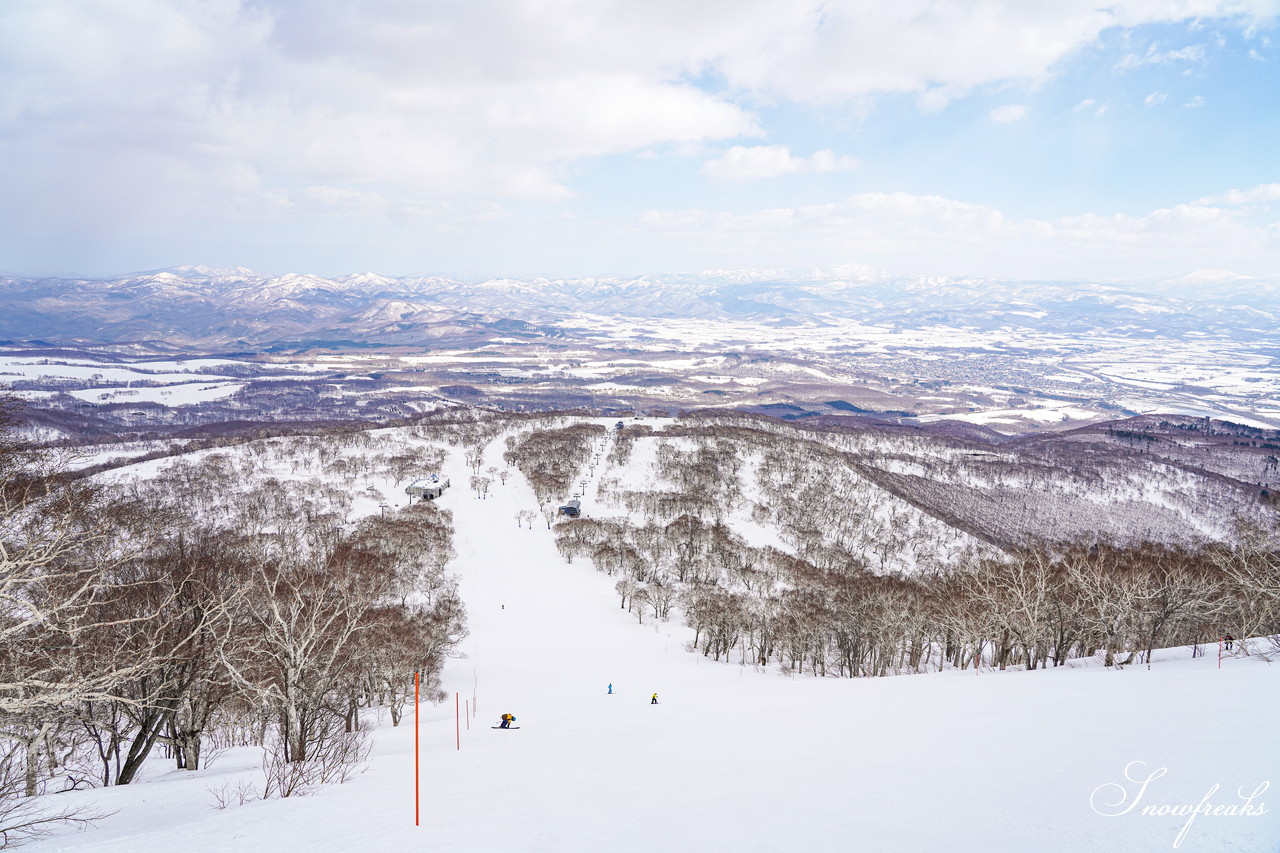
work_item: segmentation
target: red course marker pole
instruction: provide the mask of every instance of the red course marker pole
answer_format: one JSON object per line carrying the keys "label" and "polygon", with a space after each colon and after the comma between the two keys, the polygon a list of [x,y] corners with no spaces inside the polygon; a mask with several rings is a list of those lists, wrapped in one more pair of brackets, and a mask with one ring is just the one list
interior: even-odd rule
{"label": "red course marker pole", "polygon": [[456,748],[460,751],[460,712],[459,693],[455,692],[455,718],[456,740],[457,744]]}
{"label": "red course marker pole", "polygon": [[419,693],[419,674],[415,671],[414,676],[414,777],[415,803],[415,826],[420,826],[420,796],[419,747],[419,720],[418,715]]}

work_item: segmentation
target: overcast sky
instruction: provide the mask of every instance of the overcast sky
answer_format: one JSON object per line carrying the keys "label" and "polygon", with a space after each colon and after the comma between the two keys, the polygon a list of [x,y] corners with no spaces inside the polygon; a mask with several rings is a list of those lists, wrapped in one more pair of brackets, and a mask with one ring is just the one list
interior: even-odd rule
{"label": "overcast sky", "polygon": [[330,274],[370,270],[395,275],[447,272],[571,276],[691,270],[865,265],[898,273],[1047,278],[1165,278],[1213,268],[1260,276],[1280,271],[1280,0],[575,0],[4,0],[0,5],[0,270],[29,274],[105,274],[191,263]]}

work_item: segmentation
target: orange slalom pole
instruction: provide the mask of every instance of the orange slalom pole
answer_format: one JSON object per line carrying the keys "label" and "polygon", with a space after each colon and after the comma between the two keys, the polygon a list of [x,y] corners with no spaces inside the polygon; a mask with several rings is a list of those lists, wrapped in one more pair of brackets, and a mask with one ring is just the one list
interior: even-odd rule
{"label": "orange slalom pole", "polygon": [[419,673],[415,671],[414,676],[414,776],[415,804],[415,826],[420,826],[420,781],[419,738],[419,717],[418,713],[419,695]]}

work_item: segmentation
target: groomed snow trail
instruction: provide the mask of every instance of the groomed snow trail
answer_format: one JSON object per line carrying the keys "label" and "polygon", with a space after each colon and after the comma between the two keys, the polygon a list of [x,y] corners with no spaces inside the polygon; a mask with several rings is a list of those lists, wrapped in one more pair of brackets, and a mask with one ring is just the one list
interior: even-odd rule
{"label": "groomed snow trail", "polygon": [[[1093,664],[1036,673],[962,673],[856,680],[796,678],[708,661],[682,650],[692,633],[677,622],[640,624],[618,606],[613,582],[583,561],[565,565],[544,522],[517,529],[514,513],[537,505],[518,473],[479,500],[466,488],[470,473],[456,455],[445,470],[454,484],[441,503],[454,512],[456,560],[471,633],[446,671],[447,703],[422,707],[422,827],[414,827],[412,717],[396,730],[384,722],[369,772],[310,797],[213,809],[205,785],[254,776],[252,752],[231,754],[200,775],[162,771],[142,785],[72,795],[122,811],[94,829],[33,844],[29,849],[127,853],[227,851],[447,851],[451,853],[654,851],[677,853],[828,851],[1169,851],[1185,819],[1140,815],[1100,816],[1089,803],[1098,786],[1124,781],[1125,766],[1137,760],[1169,771],[1146,792],[1144,804],[1197,804],[1214,783],[1222,784],[1214,803],[1240,802],[1234,793],[1277,775],[1280,736],[1269,718],[1280,699],[1280,674],[1253,660],[1190,660],[1178,649],[1150,670],[1105,671]],[[1198,817],[1179,850],[1254,853],[1280,849],[1279,785],[1263,817]],[[478,699],[479,713],[455,750],[454,696]],[[516,714],[520,731],[493,731],[501,712]],[[490,446],[486,465],[500,465],[501,440]]]}

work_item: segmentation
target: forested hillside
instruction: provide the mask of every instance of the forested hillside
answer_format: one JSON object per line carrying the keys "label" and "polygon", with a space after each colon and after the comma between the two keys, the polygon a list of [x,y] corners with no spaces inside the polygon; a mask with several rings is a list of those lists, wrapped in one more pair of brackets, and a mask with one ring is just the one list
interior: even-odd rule
{"label": "forested hillside", "polygon": [[627,426],[601,438],[579,431],[529,434],[511,455],[533,478],[570,455],[548,450],[577,443],[581,459],[592,455],[582,476],[597,478],[590,517],[557,525],[558,542],[565,559],[588,558],[599,571],[618,576],[619,603],[642,621],[680,612],[697,633],[696,645],[706,656],[781,664],[789,670],[856,676],[982,665],[1042,667],[1100,653],[1106,664],[1139,662],[1161,645],[1214,642],[1225,632],[1254,636],[1280,632],[1274,541],[1275,511],[1265,491],[1217,473],[1099,443],[1000,448],[881,430],[810,431],[767,421],[708,417],[679,420],[658,431]]}
{"label": "forested hillside", "polygon": [[263,748],[263,781],[219,794],[228,800],[293,796],[347,778],[361,766],[369,747],[360,716],[367,707],[387,708],[396,724],[414,689],[403,674],[417,671],[423,697],[437,698],[444,659],[464,634],[464,607],[445,568],[453,550],[450,512],[422,502],[385,516],[352,510],[363,499],[352,485],[376,463],[380,474],[399,480],[402,466],[438,464],[444,453],[423,445],[412,461],[359,453],[371,444],[367,434],[351,434],[339,440],[302,437],[162,460],[91,480],[76,477],[55,455],[6,443],[0,454],[0,847],[68,820],[84,821],[94,815],[64,809],[37,796],[76,787],[131,785],[144,765],[162,752],[179,770],[198,771],[209,754],[252,743]]}
{"label": "forested hillside", "polygon": [[[492,537],[548,535],[573,569],[610,575],[619,606],[642,626],[683,621],[693,632],[686,648],[713,659],[815,676],[860,677],[956,669],[1035,669],[1087,658],[1109,667],[1152,662],[1152,649],[1242,637],[1248,653],[1272,654],[1280,627],[1276,507],[1259,483],[1234,478],[1269,451],[1236,437],[1158,453],[1107,430],[1036,441],[995,444],[894,427],[804,427],[768,418],[718,415],[623,420],[564,414],[524,415],[460,408],[431,413],[406,426],[236,437],[195,444],[96,446],[82,458],[8,443],[0,450],[4,479],[0,566],[0,828],[14,838],[91,814],[53,809],[39,795],[69,788],[130,785],[149,760],[196,772],[212,751],[252,744],[262,748],[263,781],[218,793],[225,802],[292,796],[356,773],[368,751],[361,715],[382,708],[398,724],[417,671],[423,696],[438,699],[441,670],[463,636],[465,607],[449,570],[456,551],[452,513],[501,493],[516,504],[507,531],[486,528]],[[438,501],[409,501],[404,488],[415,478],[452,471],[452,485]],[[584,512],[572,519],[556,509],[576,496]]]}

